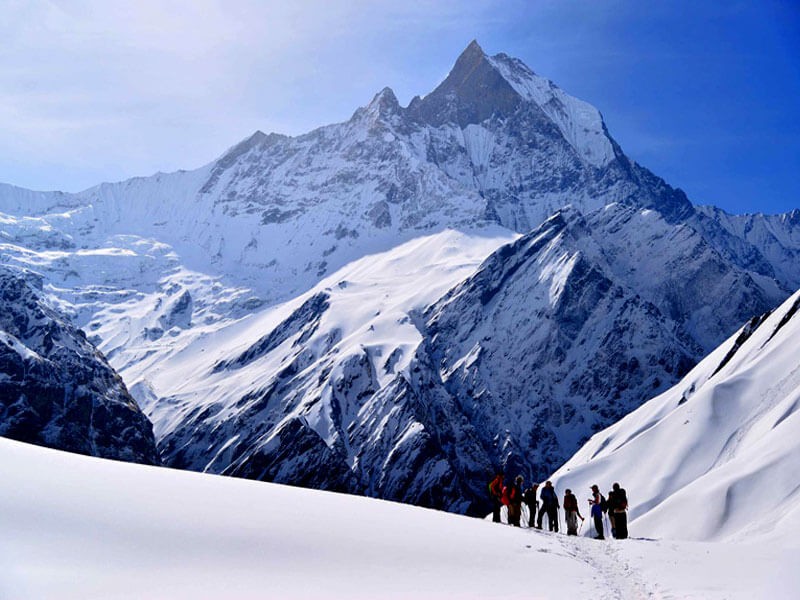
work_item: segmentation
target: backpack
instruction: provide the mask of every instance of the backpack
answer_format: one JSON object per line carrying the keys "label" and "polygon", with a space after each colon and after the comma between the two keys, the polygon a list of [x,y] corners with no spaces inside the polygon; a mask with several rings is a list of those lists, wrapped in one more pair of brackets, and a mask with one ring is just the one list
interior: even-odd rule
{"label": "backpack", "polygon": [[621,511],[627,509],[628,505],[627,495],[625,489],[621,489],[615,492],[614,501],[614,509]]}
{"label": "backpack", "polygon": [[599,505],[600,509],[603,513],[607,513],[609,506],[608,507],[608,502],[605,497],[601,493],[600,496],[600,501]]}

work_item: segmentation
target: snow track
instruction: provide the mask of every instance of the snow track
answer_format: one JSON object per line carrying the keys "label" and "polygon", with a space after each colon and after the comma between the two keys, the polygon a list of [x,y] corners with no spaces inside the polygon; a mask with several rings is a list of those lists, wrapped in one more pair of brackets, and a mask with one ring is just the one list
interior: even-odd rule
{"label": "snow track", "polygon": [[627,600],[660,599],[665,597],[655,589],[654,584],[648,584],[640,573],[623,557],[618,548],[618,544],[622,543],[629,544],[638,542],[632,541],[618,542],[614,540],[595,540],[578,537],[569,537],[557,534],[556,538],[569,556],[586,564],[594,571],[603,582],[602,587],[604,591],[601,595],[597,596],[598,600]]}

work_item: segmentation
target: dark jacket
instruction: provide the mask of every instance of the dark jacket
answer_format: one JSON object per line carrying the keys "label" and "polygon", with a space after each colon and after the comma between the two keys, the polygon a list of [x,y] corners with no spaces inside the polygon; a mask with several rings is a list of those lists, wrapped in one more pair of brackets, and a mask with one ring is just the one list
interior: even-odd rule
{"label": "dark jacket", "polygon": [[591,513],[592,517],[602,516],[604,506],[603,508],[604,497],[598,492],[594,492],[592,500]]}
{"label": "dark jacket", "polygon": [[560,507],[556,493],[554,488],[550,487],[544,487],[540,494],[540,498],[544,507],[550,508],[555,507],[557,508]]}
{"label": "dark jacket", "polygon": [[522,504],[522,491],[519,485],[513,482],[508,488],[508,496],[509,504],[519,506]]}

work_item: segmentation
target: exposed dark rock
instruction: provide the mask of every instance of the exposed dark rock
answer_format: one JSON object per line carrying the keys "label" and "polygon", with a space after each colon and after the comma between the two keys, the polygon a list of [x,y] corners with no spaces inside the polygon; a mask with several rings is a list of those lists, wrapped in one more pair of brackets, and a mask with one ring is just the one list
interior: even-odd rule
{"label": "exposed dark rock", "polygon": [[2,268],[0,272],[0,436],[82,454],[148,464],[160,464],[151,424],[128,393],[124,384],[98,351],[88,342],[84,333],[76,328],[47,304],[36,277]]}

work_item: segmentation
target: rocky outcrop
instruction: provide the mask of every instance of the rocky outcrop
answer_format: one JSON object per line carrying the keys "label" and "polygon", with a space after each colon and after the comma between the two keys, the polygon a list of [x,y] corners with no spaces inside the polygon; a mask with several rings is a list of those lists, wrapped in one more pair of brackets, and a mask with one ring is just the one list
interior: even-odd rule
{"label": "rocky outcrop", "polygon": [[3,268],[0,272],[0,436],[82,454],[148,464],[160,464],[151,425],[128,392],[122,380],[107,363],[104,358],[87,340],[85,334],[48,305],[36,276]]}

